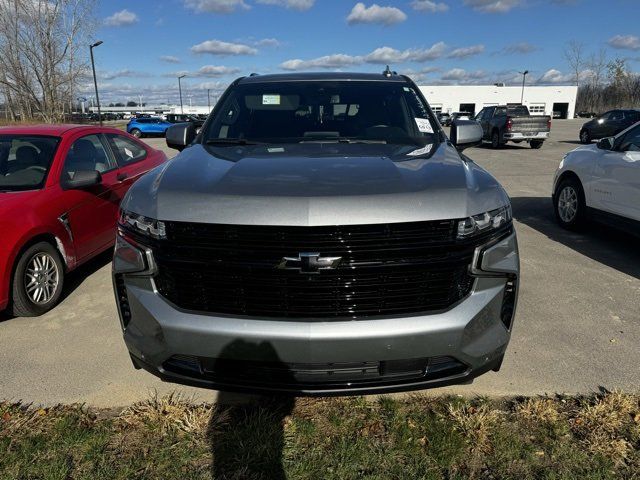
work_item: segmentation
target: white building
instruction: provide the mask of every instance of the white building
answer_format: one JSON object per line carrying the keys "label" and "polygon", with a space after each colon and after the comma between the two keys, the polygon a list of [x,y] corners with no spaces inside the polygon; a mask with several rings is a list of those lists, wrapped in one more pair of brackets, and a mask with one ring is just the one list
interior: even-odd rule
{"label": "white building", "polygon": [[523,95],[522,86],[506,86],[485,85],[481,86],[423,86],[419,87],[435,113],[468,112],[475,114],[484,107],[488,106],[512,104],[520,104],[523,97],[523,104],[527,106],[532,114],[553,116],[555,111],[559,113],[559,118],[574,118],[575,105],[577,93],[577,86],[525,86]]}

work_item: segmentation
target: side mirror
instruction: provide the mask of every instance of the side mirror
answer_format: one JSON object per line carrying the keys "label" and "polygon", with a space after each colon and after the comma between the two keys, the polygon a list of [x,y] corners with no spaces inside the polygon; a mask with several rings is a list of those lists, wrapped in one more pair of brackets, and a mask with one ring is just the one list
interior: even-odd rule
{"label": "side mirror", "polygon": [[73,178],[65,181],[64,186],[65,189],[82,189],[97,185],[102,182],[102,178],[100,173],[96,170],[79,170],[74,172]]}
{"label": "side mirror", "polygon": [[597,148],[605,150],[613,150],[615,145],[615,138],[613,137],[607,137],[600,139],[597,143]]}
{"label": "side mirror", "polygon": [[467,148],[479,145],[482,141],[483,135],[483,130],[479,122],[468,120],[456,120],[451,124],[450,139],[458,151],[461,151]]}
{"label": "side mirror", "polygon": [[166,142],[168,147],[182,151],[193,142],[196,136],[196,126],[191,122],[187,123],[182,123],[173,125],[166,130]]}

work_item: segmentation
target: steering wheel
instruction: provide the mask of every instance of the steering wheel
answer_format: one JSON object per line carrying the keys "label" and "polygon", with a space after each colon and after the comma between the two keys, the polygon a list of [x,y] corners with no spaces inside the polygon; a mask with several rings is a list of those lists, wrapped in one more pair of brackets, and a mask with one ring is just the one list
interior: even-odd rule
{"label": "steering wheel", "polygon": [[47,169],[45,167],[34,165],[33,165],[26,168],[28,170],[37,170],[42,172],[45,173]]}

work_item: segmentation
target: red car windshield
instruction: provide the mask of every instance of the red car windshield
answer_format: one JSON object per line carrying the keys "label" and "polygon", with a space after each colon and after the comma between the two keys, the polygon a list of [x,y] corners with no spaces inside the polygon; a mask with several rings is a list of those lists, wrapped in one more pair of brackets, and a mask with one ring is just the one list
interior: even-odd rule
{"label": "red car windshield", "polygon": [[26,135],[0,135],[0,191],[11,191],[40,189],[44,184],[60,138]]}

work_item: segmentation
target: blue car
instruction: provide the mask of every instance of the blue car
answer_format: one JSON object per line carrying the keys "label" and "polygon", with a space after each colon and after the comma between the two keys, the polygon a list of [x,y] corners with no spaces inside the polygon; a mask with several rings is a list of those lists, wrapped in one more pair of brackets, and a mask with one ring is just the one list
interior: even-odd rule
{"label": "blue car", "polygon": [[164,135],[166,131],[172,124],[159,118],[154,118],[132,118],[127,125],[127,132],[138,138],[140,138],[146,135]]}

